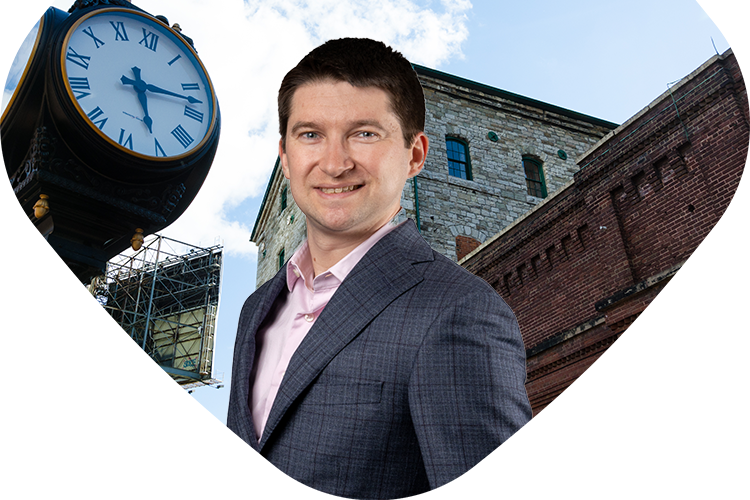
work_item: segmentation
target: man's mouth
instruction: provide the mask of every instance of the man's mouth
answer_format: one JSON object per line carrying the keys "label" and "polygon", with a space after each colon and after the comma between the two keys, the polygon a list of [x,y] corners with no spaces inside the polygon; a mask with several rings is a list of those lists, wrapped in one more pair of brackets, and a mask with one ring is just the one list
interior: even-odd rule
{"label": "man's mouth", "polygon": [[362,185],[351,185],[351,186],[332,188],[319,188],[325,194],[333,194],[344,193],[359,189]]}

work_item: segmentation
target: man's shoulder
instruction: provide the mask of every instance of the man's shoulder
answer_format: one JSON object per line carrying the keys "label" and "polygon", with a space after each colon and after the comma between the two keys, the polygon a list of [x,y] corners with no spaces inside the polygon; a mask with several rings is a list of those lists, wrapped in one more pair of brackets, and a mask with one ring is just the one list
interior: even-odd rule
{"label": "man's shoulder", "polygon": [[493,304],[493,307],[504,309],[508,307],[497,291],[484,280],[471,273],[447,257],[431,248],[418,231],[413,222],[407,222],[403,227],[399,227],[386,237],[392,237],[391,244],[383,248],[383,253],[392,252],[389,256],[391,263],[404,260],[410,263],[410,267],[420,275],[419,292],[422,296],[422,300],[434,304],[443,304],[463,302],[469,297],[482,297],[480,302]]}
{"label": "man's shoulder", "polygon": [[[495,290],[487,282],[466,270],[455,262],[431,248],[421,235],[412,221],[408,221],[385,237],[392,240],[385,242],[382,252],[388,254],[390,258],[400,259],[405,258],[410,261],[413,266],[423,272],[423,278],[427,284],[431,284],[441,288],[448,288],[451,293],[488,293],[499,296]],[[401,253],[400,257],[393,254],[394,250]]]}
{"label": "man's shoulder", "polygon": [[489,295],[504,302],[496,290],[481,278],[471,273],[455,262],[436,251],[432,249],[433,259],[431,262],[423,263],[428,266],[424,274],[424,279],[426,283],[442,290],[448,295],[452,297],[481,294],[479,295]]}

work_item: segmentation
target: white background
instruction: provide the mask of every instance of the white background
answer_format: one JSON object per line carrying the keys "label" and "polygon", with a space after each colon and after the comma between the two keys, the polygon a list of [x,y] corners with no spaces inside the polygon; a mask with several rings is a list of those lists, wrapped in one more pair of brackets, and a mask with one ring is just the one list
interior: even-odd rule
{"label": "white background", "polygon": [[[572,386],[506,444],[460,479],[427,495],[431,498],[563,498],[747,498],[748,448],[748,326],[743,314],[748,308],[747,219],[750,209],[747,180],[743,180],[726,214],[679,273],[619,341]],[[154,364],[109,318],[73,277],[23,214],[7,184],[0,188],[3,219],[2,366],[4,377],[0,423],[0,496],[4,498],[127,498],[186,497],[197,498],[276,497],[324,497],[284,476],[244,444]],[[744,1],[713,0],[700,2],[725,35],[742,65],[750,65],[750,42]],[[3,16],[1,31],[13,20]]]}

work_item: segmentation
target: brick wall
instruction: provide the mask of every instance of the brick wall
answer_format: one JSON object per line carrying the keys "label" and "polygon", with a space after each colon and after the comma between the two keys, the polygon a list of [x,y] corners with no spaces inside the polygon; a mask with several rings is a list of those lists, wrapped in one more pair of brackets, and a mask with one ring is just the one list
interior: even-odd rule
{"label": "brick wall", "polygon": [[740,180],[748,149],[748,110],[746,89],[734,55],[729,51],[701,66],[582,156],[572,183],[552,196],[506,230],[493,237],[462,261],[462,265],[494,286],[516,313],[527,349],[528,391],[536,415],[604,352],[654,298],[715,225],[730,202]]}

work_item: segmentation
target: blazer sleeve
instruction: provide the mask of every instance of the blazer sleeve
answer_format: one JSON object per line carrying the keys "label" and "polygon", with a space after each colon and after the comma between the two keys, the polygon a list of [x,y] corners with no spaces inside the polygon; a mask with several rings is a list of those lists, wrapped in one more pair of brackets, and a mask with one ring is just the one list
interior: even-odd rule
{"label": "blazer sleeve", "polygon": [[460,476],[488,455],[532,418],[525,386],[526,371],[524,346],[515,316],[499,295],[485,285],[473,293],[465,294],[454,301],[452,306],[445,307],[431,325],[418,352],[409,382],[409,407],[430,485],[434,489]]}

